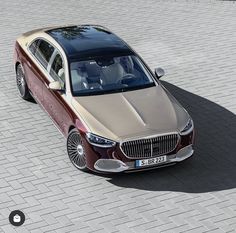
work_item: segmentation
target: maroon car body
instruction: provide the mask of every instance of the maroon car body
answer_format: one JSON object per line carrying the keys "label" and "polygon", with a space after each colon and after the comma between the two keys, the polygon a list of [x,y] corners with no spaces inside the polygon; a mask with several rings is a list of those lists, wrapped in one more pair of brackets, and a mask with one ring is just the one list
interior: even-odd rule
{"label": "maroon car body", "polygon": [[[48,77],[50,73],[49,69],[42,66],[35,61],[29,47],[37,38],[44,40],[56,47],[62,55],[64,59],[70,59],[63,45],[58,49],[59,45],[61,45],[56,39],[47,34],[48,31],[56,30],[54,28],[47,28],[33,31],[22,35],[15,43],[14,64],[17,77],[17,81],[18,87],[23,86],[24,90],[20,90],[20,95],[25,99],[32,97],[38,102],[49,115],[57,127],[67,139],[71,131],[80,133],[81,145],[83,145],[83,152],[86,156],[86,168],[94,171],[107,172],[116,172],[117,164],[101,164],[104,168],[96,169],[95,163],[99,160],[103,161],[108,159],[114,161],[120,160],[126,168],[124,169],[117,169],[117,172],[139,170],[156,168],[157,167],[170,165],[183,160],[192,155],[193,149],[188,156],[178,160],[176,154],[182,149],[193,145],[194,137],[194,131],[193,129],[186,134],[179,134],[178,142],[174,147],[174,149],[165,154],[169,158],[167,162],[140,167],[135,166],[137,158],[130,158],[123,153],[119,142],[110,147],[102,147],[91,144],[86,135],[90,131],[80,115],[76,113],[69,102],[65,97],[63,90],[55,90],[55,88],[50,88],[50,81]],[[65,66],[66,65],[70,66],[68,61],[63,61]],[[111,166],[111,169],[107,168],[107,166]],[[148,159],[146,157],[140,159]],[[66,82],[65,85],[69,85]]]}

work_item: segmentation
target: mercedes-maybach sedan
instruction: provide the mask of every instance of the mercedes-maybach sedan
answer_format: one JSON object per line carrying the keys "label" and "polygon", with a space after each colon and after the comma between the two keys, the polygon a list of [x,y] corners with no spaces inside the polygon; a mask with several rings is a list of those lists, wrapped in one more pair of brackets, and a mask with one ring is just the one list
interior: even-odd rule
{"label": "mercedes-maybach sedan", "polygon": [[159,79],[165,72],[160,68],[152,72],[137,53],[121,39],[104,27],[93,25],[80,25],[76,26],[55,27],[40,29],[28,32],[18,38],[15,45],[14,63],[16,75],[16,80],[20,96],[24,99],[34,98],[49,115],[57,127],[67,139],[67,149],[69,157],[73,165],[82,170],[87,169],[100,172],[124,172],[156,168],[177,163],[190,157],[193,153],[194,128],[192,119],[187,112],[180,104],[162,85]]}

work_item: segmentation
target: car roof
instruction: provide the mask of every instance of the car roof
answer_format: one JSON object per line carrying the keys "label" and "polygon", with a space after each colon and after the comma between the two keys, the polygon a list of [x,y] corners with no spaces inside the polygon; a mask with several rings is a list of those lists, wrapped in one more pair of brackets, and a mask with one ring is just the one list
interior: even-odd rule
{"label": "car roof", "polygon": [[113,33],[106,28],[101,26],[95,25],[78,25],[74,26],[68,26],[57,28],[50,29],[45,31],[48,34],[59,43],[64,50],[69,59],[73,59],[80,60],[93,58],[98,57],[121,55],[133,54],[134,53],[130,47],[126,43]]}

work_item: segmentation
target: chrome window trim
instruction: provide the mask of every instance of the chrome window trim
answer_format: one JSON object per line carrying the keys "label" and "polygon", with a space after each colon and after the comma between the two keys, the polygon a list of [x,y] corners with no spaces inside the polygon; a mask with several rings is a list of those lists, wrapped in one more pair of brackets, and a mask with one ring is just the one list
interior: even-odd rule
{"label": "chrome window trim", "polygon": [[[50,59],[47,69],[47,71],[49,75],[54,81],[59,81],[55,79],[50,74],[50,73],[52,65],[57,55],[61,55],[60,56],[62,60],[63,66],[62,68],[65,70],[65,65],[64,65],[65,63],[63,57],[57,48],[56,47]],[[65,89],[64,87],[65,91],[66,93],[66,84],[65,86],[66,81],[65,79],[64,83]],[[58,78],[59,79],[61,80],[62,83],[63,81],[57,74]]]}
{"label": "chrome window trim", "polygon": [[[50,60],[56,48],[54,48],[56,47],[52,45],[49,41],[42,38],[38,38],[36,39],[31,43],[30,44],[28,47],[29,53],[30,51],[32,55],[38,62],[39,63],[40,63],[43,68],[47,70],[47,68],[49,64]],[[48,62],[44,59],[47,64],[46,63],[46,67],[44,67],[42,63],[40,61],[35,55],[37,50],[38,50],[38,46],[39,46],[42,40],[47,43],[51,46],[52,46],[53,50],[53,52],[51,56],[51,57],[50,57]],[[36,49],[35,52],[35,54],[33,54],[30,50],[30,46],[37,40],[39,40],[39,44]]]}
{"label": "chrome window trim", "polygon": [[46,72],[47,72],[47,68],[46,70],[45,68],[39,61],[35,56],[30,50],[29,48],[31,45],[32,44],[37,40],[41,39],[45,39],[44,38],[38,37],[36,38],[27,45],[27,51],[34,59],[41,68]]}
{"label": "chrome window trim", "polygon": [[48,61],[47,71],[52,78],[53,78],[50,74],[50,70],[53,62],[57,54],[57,49],[54,48],[54,51],[51,57],[50,58],[49,63]]}
{"label": "chrome window trim", "polygon": [[[61,56],[64,66],[65,66],[65,60],[62,54],[57,47],[48,40],[41,36],[42,37],[37,37],[33,40],[27,45],[27,50],[31,55],[40,67],[47,73],[46,78],[47,78],[49,82],[52,82],[56,80],[50,75],[50,72],[51,66],[57,54],[59,54]],[[54,50],[51,56],[47,65],[46,70],[45,68],[40,62],[35,55],[31,52],[29,47],[37,40],[43,40],[50,44],[54,49]],[[63,68],[65,69],[65,67]],[[66,80],[65,81],[66,83]],[[66,93],[66,90],[65,91]]]}
{"label": "chrome window trim", "polygon": [[[52,44],[49,41],[42,37],[36,37],[35,39],[30,42],[27,46],[27,50],[34,59],[34,60],[39,67],[43,69],[43,70],[46,74],[45,77],[51,82],[55,80],[50,76],[52,75],[49,75],[47,68],[48,68],[48,64],[46,69],[39,61],[35,55],[31,52],[29,48],[33,42],[34,43],[37,40],[42,40],[42,39],[46,41],[47,43]],[[54,51],[48,63],[50,62],[51,58],[53,55],[55,51],[55,46],[51,45],[54,47]]]}

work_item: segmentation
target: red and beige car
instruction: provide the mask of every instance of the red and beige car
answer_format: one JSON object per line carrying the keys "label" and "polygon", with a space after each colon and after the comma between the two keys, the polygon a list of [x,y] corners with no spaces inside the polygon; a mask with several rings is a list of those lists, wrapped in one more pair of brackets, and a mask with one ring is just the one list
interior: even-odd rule
{"label": "red and beige car", "polygon": [[189,158],[193,153],[194,128],[192,119],[187,112],[180,104],[160,83],[159,78],[165,74],[161,67],[152,72],[136,52],[117,36],[104,27],[93,25],[78,25],[74,26],[55,27],[40,29],[28,32],[18,38],[15,45],[14,61],[17,85],[21,97],[27,100],[33,97],[49,115],[57,127],[67,139],[67,149],[70,160],[76,167],[82,170],[88,169],[99,172],[124,172],[156,168],[177,163]]}

